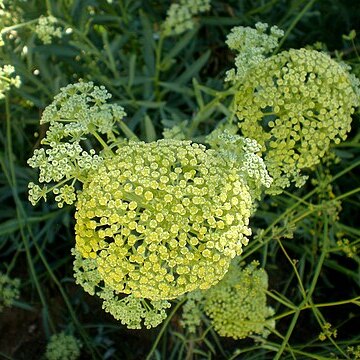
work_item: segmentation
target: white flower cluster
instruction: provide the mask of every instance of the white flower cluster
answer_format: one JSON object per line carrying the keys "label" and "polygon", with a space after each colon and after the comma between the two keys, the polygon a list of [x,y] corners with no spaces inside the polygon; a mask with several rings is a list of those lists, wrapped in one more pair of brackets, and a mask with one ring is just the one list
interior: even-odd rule
{"label": "white flower cluster", "polygon": [[16,88],[20,88],[21,82],[20,78],[18,75],[14,76],[15,68],[11,65],[5,65],[1,67],[0,68],[0,99],[3,99],[5,96],[5,92],[9,91],[9,90],[11,86],[15,86]]}
{"label": "white flower cluster", "polygon": [[226,42],[230,49],[235,50],[238,54],[235,59],[235,63],[236,69],[232,69],[228,71],[225,81],[229,81],[234,83],[242,80],[248,71],[259,64],[265,59],[265,55],[268,54],[278,46],[278,41],[285,33],[275,25],[270,28],[270,34],[267,34],[268,24],[259,22],[255,25],[255,29],[250,27],[243,27],[241,26],[233,28],[227,38]]}
{"label": "white flower cluster", "polygon": [[84,140],[84,135],[98,133],[107,135],[113,138],[113,133],[116,122],[121,121],[126,115],[124,109],[120,106],[116,104],[107,104],[106,102],[111,98],[111,94],[107,92],[104,86],[99,87],[90,82],[78,82],[80,83],[71,84],[61,89],[60,93],[54,97],[53,101],[43,112],[40,124],[50,123],[50,127],[47,133],[46,141],[44,138],[44,143],[48,144],[52,141],[59,141],[65,138],[71,138],[71,140]]}
{"label": "white flower cluster", "polygon": [[209,10],[211,5],[210,4],[210,0],[180,0],[180,2],[172,4],[168,10],[167,14],[167,18],[163,24],[163,31],[165,36],[178,35],[194,27],[194,17],[198,14]]}
{"label": "white flower cluster", "polygon": [[[51,190],[54,194],[60,208],[65,204],[73,204],[76,199],[76,191],[74,185],[76,180],[85,181],[87,174],[90,170],[96,170],[103,160],[102,155],[97,155],[94,149],[85,152],[80,142],[86,139],[86,135],[92,134],[106,149],[108,146],[99,135],[106,135],[109,144],[115,137],[115,124],[126,115],[123,108],[115,104],[105,104],[111,96],[103,87],[94,86],[93,82],[72,84],[64,87],[51,104],[44,110],[41,120],[41,124],[50,123],[49,128],[44,139],[40,143],[49,147],[47,148],[36,149],[33,156],[28,161],[29,166],[40,169],[39,178],[39,183],[59,183],[48,190],[47,186],[42,187],[33,183],[29,183],[29,199],[34,206],[42,198],[46,200],[46,194]],[[64,183],[72,181],[70,185]]]}
{"label": "white flower cluster", "polygon": [[[81,178],[83,173],[91,170],[95,170],[103,160],[92,148],[89,153],[83,150],[78,141],[73,143],[51,143],[52,147],[48,149],[41,148],[34,151],[34,155],[27,161],[31,167],[40,169],[39,180],[40,183],[60,182],[65,179],[67,181],[76,178]],[[51,189],[56,196],[55,199],[58,203],[58,207],[63,207],[64,203],[71,205],[76,199],[75,190],[74,186],[66,184],[60,187],[55,186]],[[46,186],[42,187],[31,182],[29,184],[29,199],[34,206],[42,197],[46,201],[46,195],[48,191]]]}
{"label": "white flower cluster", "polygon": [[35,28],[35,31],[39,39],[45,44],[51,44],[52,40],[54,37],[61,38],[62,36],[62,31],[60,27],[55,27],[56,22],[57,24],[57,20],[55,17],[51,16],[41,16],[38,21],[38,23]]}
{"label": "white flower cluster", "polygon": [[230,161],[238,164],[241,178],[246,181],[253,199],[260,199],[263,188],[269,188],[271,185],[273,180],[269,175],[262,157],[258,155],[261,151],[261,147],[256,140],[239,136],[233,133],[232,133],[234,129],[230,128],[223,130],[220,128],[215,130],[207,137],[206,141],[210,144],[212,148],[217,150],[220,156],[222,156],[226,161]]}

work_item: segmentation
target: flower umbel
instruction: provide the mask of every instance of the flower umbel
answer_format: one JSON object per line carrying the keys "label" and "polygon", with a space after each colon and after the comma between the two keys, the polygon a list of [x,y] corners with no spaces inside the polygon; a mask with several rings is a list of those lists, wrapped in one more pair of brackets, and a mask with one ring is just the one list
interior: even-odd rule
{"label": "flower umbel", "polygon": [[[116,129],[116,124],[121,121],[125,115],[124,109],[119,105],[106,103],[111,96],[104,87],[95,86],[92,82],[86,83],[81,82],[63,87],[60,93],[56,95],[53,102],[44,110],[41,120],[42,124],[50,124],[45,138],[41,142],[46,148],[35,149],[33,156],[28,161],[29,166],[39,169],[39,183],[52,183],[52,187],[35,185],[34,183],[29,183],[29,199],[34,206],[42,198],[46,199],[46,194],[51,191],[55,194],[55,198],[60,208],[65,204],[73,204],[76,199],[76,192],[74,184],[78,180],[84,183],[90,170],[95,170],[101,164],[106,153],[113,154],[109,147],[115,139]],[[95,138],[103,148],[101,154],[97,154],[93,148],[88,151],[83,149],[82,141],[92,137]],[[102,137],[106,138],[106,143]]]}
{"label": "flower umbel", "polygon": [[15,279],[11,279],[8,275],[5,274],[0,272],[0,311],[2,311],[4,307],[8,307],[12,305],[13,301],[19,298],[20,294],[20,280],[16,278]]}
{"label": "flower umbel", "polygon": [[55,27],[56,22],[57,24],[57,20],[55,17],[51,16],[41,16],[38,21],[38,23],[35,28],[35,32],[41,41],[45,44],[51,44],[52,40],[54,37],[61,38],[62,34],[62,32],[60,27]]}
{"label": "flower umbel", "polygon": [[278,45],[279,39],[284,36],[284,32],[276,26],[271,27],[268,35],[266,32],[268,28],[268,24],[259,22],[255,25],[255,29],[248,27],[243,27],[241,26],[233,28],[227,38],[226,42],[230,49],[235,50],[238,54],[235,59],[235,64],[236,68],[228,71],[225,81],[237,82],[241,82],[249,70],[258,66],[265,59],[267,54],[271,53]]}
{"label": "flower umbel", "polygon": [[98,295],[103,301],[103,309],[113,315],[115,319],[120,320],[122,324],[131,329],[140,329],[144,323],[145,328],[157,327],[166,317],[166,309],[171,306],[169,302],[165,300],[155,301],[151,301],[141,298],[136,298],[132,295],[127,295],[121,294],[115,291],[103,281],[102,277],[98,270],[98,265],[96,259],[84,259],[76,249],[72,249],[72,253],[75,257],[74,264],[74,275],[77,284],[81,285],[90,295]]}
{"label": "flower umbel", "polygon": [[351,116],[354,112],[354,108],[359,105],[359,99],[353,86],[354,82],[344,67],[333,60],[326,54],[313,50],[300,49],[296,51],[292,49],[266,59],[260,65],[249,70],[242,82],[240,90],[237,94],[235,100],[238,124],[244,136],[254,139],[261,145],[265,163],[270,175],[274,180],[269,192],[274,194],[279,193],[293,182],[298,186],[302,186],[307,177],[301,174],[301,170],[313,168],[328,151],[331,143],[338,143],[346,138],[347,134],[350,130]]}
{"label": "flower umbel", "polygon": [[5,92],[9,91],[11,87],[11,86],[15,86],[16,88],[20,88],[21,82],[20,78],[18,75],[14,76],[15,70],[15,68],[11,65],[3,65],[5,66],[0,67],[0,100],[4,98],[5,98]]}
{"label": "flower umbel", "polygon": [[203,146],[186,141],[172,140],[162,140],[152,143],[131,142],[118,150],[116,156],[105,160],[85,185],[76,205],[76,248],[85,259],[96,259],[99,273],[107,286],[120,293],[132,294],[136,297],[154,300],[173,299],[184,293],[198,289],[205,289],[217,283],[225,274],[232,258],[242,252],[242,247],[247,244],[251,231],[248,225],[252,206],[252,200],[248,187],[238,175],[239,171],[234,164],[227,163],[212,150],[208,150]]}
{"label": "flower umbel", "polygon": [[212,324],[219,335],[231,337],[235,339],[242,339],[252,334],[257,334],[266,337],[269,333],[269,329],[274,328],[275,324],[273,320],[269,319],[274,313],[273,308],[266,306],[266,292],[268,285],[268,280],[266,272],[262,269],[257,269],[259,263],[255,261],[243,269],[240,269],[237,259],[231,265],[228,272],[225,276],[218,284],[204,292],[204,305],[205,313],[210,317]]}
{"label": "flower umbel", "polygon": [[167,13],[167,17],[164,22],[162,26],[163,31],[165,36],[178,35],[194,27],[194,17],[200,13],[210,10],[210,0],[180,0],[180,2],[172,4],[171,5]]}
{"label": "flower umbel", "polygon": [[222,129],[217,129],[207,136],[206,141],[210,144],[212,148],[216,149],[218,153],[225,161],[232,162],[239,168],[239,175],[248,185],[253,199],[260,199],[263,188],[269,188],[272,182],[272,178],[268,174],[264,161],[258,154],[261,152],[261,148],[255,139],[245,138],[232,133],[232,130],[229,126],[229,129],[221,130]]}
{"label": "flower umbel", "polygon": [[81,343],[75,337],[71,335],[67,335],[63,332],[51,336],[49,343],[47,344],[45,356],[47,360],[74,360],[78,359],[80,355],[80,351]]}

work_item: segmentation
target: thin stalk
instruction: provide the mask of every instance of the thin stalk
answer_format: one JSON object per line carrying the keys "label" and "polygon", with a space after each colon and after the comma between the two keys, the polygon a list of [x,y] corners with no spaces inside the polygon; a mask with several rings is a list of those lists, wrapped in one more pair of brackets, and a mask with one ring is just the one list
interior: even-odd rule
{"label": "thin stalk", "polygon": [[[281,359],[282,354],[287,346],[290,338],[295,327],[301,311],[300,309],[297,309],[294,315],[287,332],[279,350],[277,352],[274,358],[274,360],[278,360]],[[289,350],[292,354],[292,350],[290,346]]]}
{"label": "thin stalk", "polygon": [[342,194],[341,195],[336,197],[334,200],[340,200],[344,198],[349,197],[359,192],[360,192],[360,187],[359,187],[357,188],[356,188],[346,193]]}
{"label": "thin stalk", "polygon": [[180,301],[179,301],[173,309],[169,316],[166,319],[163,324],[161,329],[158,334],[153,344],[151,349],[146,358],[146,360],[151,360],[151,358],[155,351],[158,345],[160,340],[166,329],[170,321],[175,314],[176,312],[185,301],[185,299],[184,299]]}
{"label": "thin stalk", "polygon": [[317,0],[310,0],[307,5],[303,8],[303,10],[298,13],[298,14],[292,22],[289,27],[286,31],[283,37],[280,41],[278,46],[274,53],[274,54],[278,53],[283,44],[289,35],[296,25],[301,19],[306,12],[313,6],[316,1]]}
{"label": "thin stalk", "polygon": [[32,20],[18,24],[10,26],[4,28],[0,31],[0,35],[2,35],[10,31],[18,29],[22,27],[24,27],[38,22],[38,19],[33,19],[35,20]]}
{"label": "thin stalk", "polygon": [[308,290],[307,295],[307,299],[310,299],[314,291],[323,265],[325,260],[328,253],[329,244],[328,229],[328,220],[327,216],[324,216],[323,240],[322,251],[319,259],[316,266],[314,275],[309,289]]}
{"label": "thin stalk", "polygon": [[101,145],[105,151],[109,151],[112,152],[111,148],[107,145],[107,144],[100,136],[96,131],[92,131],[91,133]]}
{"label": "thin stalk", "polygon": [[304,287],[299,273],[296,267],[294,262],[290,257],[284,247],[280,239],[277,239],[278,243],[280,246],[285,256],[288,260],[292,267],[299,284],[300,288],[300,290],[304,299],[307,297],[306,292]]}

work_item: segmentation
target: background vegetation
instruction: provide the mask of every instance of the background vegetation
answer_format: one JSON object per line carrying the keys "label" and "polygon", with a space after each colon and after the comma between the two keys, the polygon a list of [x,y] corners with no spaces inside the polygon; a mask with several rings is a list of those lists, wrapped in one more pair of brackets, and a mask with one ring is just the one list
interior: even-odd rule
{"label": "background vegetation", "polygon": [[[276,0],[212,1],[212,9],[198,18],[194,29],[181,35],[166,38],[160,47],[158,32],[171,2],[151,0],[27,0],[5,0],[0,26],[6,44],[0,48],[0,66],[12,63],[23,84],[13,89],[0,102],[0,272],[21,280],[20,295],[11,308],[5,307],[0,314],[0,357],[7,359],[39,359],[51,335],[63,331],[72,334],[82,342],[80,359],[360,359],[359,307],[360,303],[360,231],[358,226],[360,179],[356,169],[360,163],[359,111],[354,115],[353,128],[348,140],[334,147],[335,161],[329,158],[319,165],[304,188],[291,190],[278,197],[265,197],[252,221],[254,235],[244,252],[243,260],[258,259],[269,275],[268,302],[275,309],[276,329],[266,340],[254,337],[239,341],[219,337],[205,321],[195,335],[189,335],[180,325],[181,311],[170,310],[170,315],[164,324],[152,330],[128,330],[101,309],[100,301],[85,294],[82,288],[74,283],[70,250],[74,245],[74,210],[71,206],[60,209],[50,201],[33,207],[27,200],[27,183],[36,179],[36,174],[26,163],[46,131],[46,127],[38,126],[41,113],[63,86],[81,79],[103,85],[113,94],[112,101],[124,106],[127,112],[128,137],[135,133],[142,140],[151,141],[161,138],[163,129],[183,124],[186,119],[190,138],[200,142],[229,112],[227,106],[230,100],[223,83],[225,71],[233,66],[233,55],[225,44],[226,36],[234,25],[252,26],[259,21],[278,26],[286,31],[280,50],[310,46],[327,51],[351,65],[354,73],[360,76],[359,38],[343,37],[358,25],[360,9],[354,0]],[[61,38],[54,38],[50,44],[43,44],[34,33],[35,19],[50,14],[56,17],[63,33]]]}

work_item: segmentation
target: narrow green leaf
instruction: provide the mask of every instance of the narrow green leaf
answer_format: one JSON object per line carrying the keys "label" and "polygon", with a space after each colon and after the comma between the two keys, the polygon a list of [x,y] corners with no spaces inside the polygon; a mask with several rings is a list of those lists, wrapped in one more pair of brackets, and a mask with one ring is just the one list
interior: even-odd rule
{"label": "narrow green leaf", "polygon": [[119,77],[118,74],[115,63],[115,61],[109,41],[107,31],[104,31],[102,34],[102,38],[104,46],[105,51],[109,62],[109,65],[110,69],[115,76],[115,77]]}
{"label": "narrow green leaf", "polygon": [[196,28],[192,30],[185,33],[185,35],[181,37],[179,41],[177,41],[175,45],[167,55],[165,56],[161,65],[162,67],[169,63],[174,58],[186,47],[187,47],[191,40],[197,32],[198,28]]}
{"label": "narrow green leaf", "polygon": [[217,104],[212,104],[210,107],[209,104],[208,104],[200,110],[199,111],[196,115],[193,120],[193,122],[198,124],[209,118],[216,109],[217,108]]}
{"label": "narrow green leaf", "polygon": [[194,91],[197,102],[198,105],[201,110],[204,106],[204,103],[199,86],[199,83],[196,78],[194,78],[192,79]]}
{"label": "narrow green leaf", "polygon": [[24,310],[34,312],[36,311],[34,307],[29,304],[22,301],[14,300],[13,302],[13,306]]}
{"label": "narrow green leaf", "polygon": [[69,41],[69,44],[76,48],[80,50],[82,50],[88,55],[93,54],[97,54],[97,53],[94,49],[87,45],[79,41]]}
{"label": "narrow green leaf", "polygon": [[138,140],[138,138],[134,132],[122,121],[118,123],[120,128],[128,139],[131,140]]}
{"label": "narrow green leaf", "polygon": [[176,83],[164,82],[160,82],[159,84],[164,88],[168,90],[189,96],[193,96],[194,95],[193,91],[189,88],[184,86],[180,86],[180,85]]}
{"label": "narrow green leaf", "polygon": [[193,77],[198,74],[205,64],[207,63],[210,56],[210,50],[208,50],[198,59],[193,63],[189,67],[185,72],[176,79],[176,83],[181,84],[183,84],[190,80]]}
{"label": "narrow green leaf", "polygon": [[165,106],[166,104],[166,102],[161,102],[142,100],[138,101],[130,100],[125,100],[117,102],[118,104],[126,106],[126,105],[130,105],[138,107],[153,108],[160,108]]}
{"label": "narrow green leaf", "polygon": [[133,85],[135,76],[136,68],[136,54],[131,54],[129,62],[129,71],[128,82],[128,86],[130,89]]}
{"label": "narrow green leaf", "polygon": [[152,76],[155,74],[155,44],[153,36],[153,32],[150,21],[149,20],[145,13],[141,11],[140,14],[141,21],[143,28],[143,53],[146,66],[148,70],[148,74]]}
{"label": "narrow green leaf", "polygon": [[152,121],[148,115],[145,115],[144,120],[145,130],[146,138],[147,142],[151,142],[156,141],[157,137],[156,133],[155,128]]}
{"label": "narrow green leaf", "polygon": [[33,49],[34,53],[39,53],[43,55],[54,55],[62,57],[74,57],[79,54],[78,50],[71,46],[61,45],[55,45],[49,44],[51,45],[39,45],[34,47]]}

